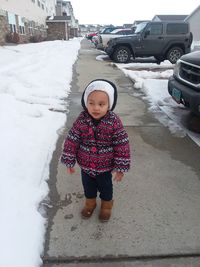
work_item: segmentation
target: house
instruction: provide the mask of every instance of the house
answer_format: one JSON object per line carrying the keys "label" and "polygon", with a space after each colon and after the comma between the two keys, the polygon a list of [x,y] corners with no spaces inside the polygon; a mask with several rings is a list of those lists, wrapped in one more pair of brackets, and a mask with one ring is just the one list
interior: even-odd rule
{"label": "house", "polygon": [[[31,41],[41,41],[45,39],[63,39],[68,40],[70,37],[79,36],[78,20],[76,20],[73,13],[73,9],[70,1],[57,0],[0,0],[0,44],[5,44],[5,42],[23,43]],[[55,30],[55,36],[52,35]]]}
{"label": "house", "polygon": [[88,32],[94,32],[99,31],[97,29],[97,25],[92,24],[88,24],[87,26]]}
{"label": "house", "polygon": [[193,34],[193,41],[196,42],[200,42],[200,27],[199,29],[200,21],[200,4],[192,13],[185,18],[185,21],[189,23],[190,25],[190,29]]}
{"label": "house", "polygon": [[76,19],[75,18],[73,10],[73,8],[70,1],[58,0],[57,0],[56,11],[56,16],[65,16],[70,17],[70,22],[68,19],[69,37],[69,38],[76,37],[80,36],[80,32],[78,20]]}
{"label": "house", "polygon": [[189,15],[155,15],[152,20],[153,21],[184,21],[187,17]]}
{"label": "house", "polygon": [[88,30],[86,25],[84,24],[79,24],[79,28],[81,35],[81,36],[85,36],[87,34]]}
{"label": "house", "polygon": [[54,15],[56,13],[55,8],[55,4],[56,4],[55,0],[0,0],[0,44],[4,44],[6,42],[6,38],[16,38],[9,41],[22,42],[28,42],[31,37],[39,36],[42,38],[46,38],[46,17]]}
{"label": "house", "polygon": [[126,28],[132,28],[133,24],[131,23],[132,24],[128,23],[130,24],[123,24],[123,26],[121,27]]}
{"label": "house", "polygon": [[69,25],[71,20],[71,16],[67,16],[66,15],[62,16],[54,16],[48,17],[46,21],[47,27],[47,32],[48,40],[69,40],[70,32],[70,27]]}

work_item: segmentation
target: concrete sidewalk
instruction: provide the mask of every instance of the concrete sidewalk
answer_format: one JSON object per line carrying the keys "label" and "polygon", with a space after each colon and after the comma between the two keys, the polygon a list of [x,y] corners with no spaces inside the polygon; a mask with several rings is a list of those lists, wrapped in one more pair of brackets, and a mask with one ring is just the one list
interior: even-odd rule
{"label": "concrete sidewalk", "polygon": [[49,180],[51,208],[48,212],[49,225],[47,233],[44,260],[44,266],[99,266],[103,262],[103,266],[200,266],[200,208],[200,170],[199,166],[200,148],[187,137],[179,138],[174,136],[147,111],[147,104],[140,99],[134,96],[133,84],[121,71],[104,61],[97,61],[96,56],[100,54],[87,40],[83,40],[78,60],[74,66],[73,74],[72,91],[70,95],[70,103],[66,126],[68,130],[81,110],[80,101],[83,89],[92,79],[101,78],[109,79],[115,83],[119,89],[118,104],[115,110],[121,117],[129,135],[132,152],[132,168],[121,183],[114,183],[114,206],[111,221],[103,224],[98,221],[99,205],[90,220],[81,220],[80,211],[83,205],[84,199],[80,176],[80,170],[76,166],[76,174],[70,176],[66,174],[66,168],[59,163],[61,148],[66,131],[60,131],[60,137],[52,161],[50,169],[51,176]]}

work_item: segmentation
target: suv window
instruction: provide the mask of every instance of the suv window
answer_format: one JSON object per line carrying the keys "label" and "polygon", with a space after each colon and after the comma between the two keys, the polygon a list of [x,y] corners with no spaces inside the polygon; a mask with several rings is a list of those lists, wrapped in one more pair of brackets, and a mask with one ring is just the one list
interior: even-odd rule
{"label": "suv window", "polygon": [[171,23],[167,25],[167,29],[166,30],[167,34],[184,34],[188,33],[188,25],[186,24],[179,24],[175,23]]}
{"label": "suv window", "polygon": [[147,22],[145,22],[138,24],[136,27],[135,32],[136,34],[140,34],[140,31],[141,33],[146,26],[147,24]]}
{"label": "suv window", "polygon": [[160,24],[149,24],[146,29],[148,32],[149,30],[150,35],[158,35],[163,33],[163,26],[160,22]]}

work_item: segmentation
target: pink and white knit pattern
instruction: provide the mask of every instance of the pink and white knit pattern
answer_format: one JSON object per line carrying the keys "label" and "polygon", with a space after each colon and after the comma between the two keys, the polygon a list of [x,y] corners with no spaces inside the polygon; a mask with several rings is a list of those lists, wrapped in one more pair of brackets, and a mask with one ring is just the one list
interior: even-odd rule
{"label": "pink and white knit pattern", "polygon": [[124,128],[120,119],[113,111],[109,111],[102,119],[96,127],[92,120],[87,111],[82,111],[74,123],[67,136],[65,140],[62,154],[61,158],[61,162],[68,167],[73,167],[77,160],[77,162],[83,170],[91,176],[95,176],[101,173],[114,170],[122,172],[127,172],[130,168],[130,152],[129,141],[128,136]]}

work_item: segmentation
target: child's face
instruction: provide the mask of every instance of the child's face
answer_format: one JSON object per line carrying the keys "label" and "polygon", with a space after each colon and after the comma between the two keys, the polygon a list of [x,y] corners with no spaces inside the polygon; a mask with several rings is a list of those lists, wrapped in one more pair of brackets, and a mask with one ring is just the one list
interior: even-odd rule
{"label": "child's face", "polygon": [[101,119],[107,112],[109,108],[109,100],[108,96],[105,92],[101,91],[93,91],[93,92],[89,94],[87,101],[87,108],[90,115],[95,119]]}

